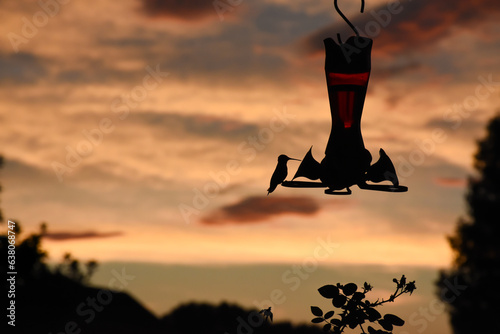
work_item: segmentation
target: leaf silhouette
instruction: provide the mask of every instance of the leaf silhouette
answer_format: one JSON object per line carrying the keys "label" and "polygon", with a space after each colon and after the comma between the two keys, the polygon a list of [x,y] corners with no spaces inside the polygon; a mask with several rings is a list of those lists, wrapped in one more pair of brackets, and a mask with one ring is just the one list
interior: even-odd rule
{"label": "leaf silhouette", "polygon": [[404,320],[395,315],[391,314],[387,314],[384,316],[384,320],[386,320],[392,324],[392,325],[397,326],[403,326],[405,322]]}
{"label": "leaf silhouette", "polygon": [[382,319],[378,320],[378,322],[384,329],[388,331],[392,331],[393,330],[393,326],[392,323],[385,319]]}
{"label": "leaf silhouette", "polygon": [[327,319],[331,318],[334,314],[334,311],[327,311],[329,312],[325,313],[324,318]]}
{"label": "leaf silhouette", "polygon": [[323,312],[320,308],[315,306],[311,306],[311,311],[313,314],[314,315],[319,317],[323,316]]}
{"label": "leaf silhouette", "polygon": [[323,326],[323,331],[328,332],[331,328],[331,324],[328,323]]}
{"label": "leaf silhouette", "polygon": [[316,323],[320,323],[324,321],[324,319],[320,317],[316,317],[318,318],[313,318],[311,321],[311,322]]}
{"label": "leaf silhouette", "polygon": [[370,308],[365,309],[365,311],[368,317],[368,320],[371,322],[375,321],[381,318],[382,317],[380,313],[375,309],[370,307]]}
{"label": "leaf silhouette", "polygon": [[334,298],[334,297],[339,295],[339,288],[333,285],[326,285],[318,289],[319,292],[323,297],[328,298]]}
{"label": "leaf silhouette", "polygon": [[352,297],[352,299],[356,301],[360,301],[364,299],[365,298],[365,294],[361,292],[355,292]]}
{"label": "leaf silhouette", "polygon": [[354,283],[347,283],[349,284],[344,285],[343,289],[342,289],[344,294],[347,296],[351,295],[355,293],[357,289],[357,285]]}
{"label": "leaf silhouette", "polygon": [[331,300],[333,305],[334,306],[338,308],[343,307],[347,300],[347,297],[344,295],[340,294]]}
{"label": "leaf silhouette", "polygon": [[333,319],[329,322],[332,324],[338,326],[342,326],[342,321],[339,319]]}

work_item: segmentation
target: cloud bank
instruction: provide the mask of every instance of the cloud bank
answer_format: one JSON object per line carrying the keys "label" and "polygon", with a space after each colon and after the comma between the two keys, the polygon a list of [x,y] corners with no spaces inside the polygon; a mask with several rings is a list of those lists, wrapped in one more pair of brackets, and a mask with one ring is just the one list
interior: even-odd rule
{"label": "cloud bank", "polygon": [[[453,1],[449,0],[435,2],[415,1],[396,1],[391,5],[383,5],[371,11],[360,14],[349,19],[362,35],[375,39],[373,53],[388,54],[395,54],[404,53],[406,49],[414,49],[424,47],[428,45],[433,45],[453,32],[453,28],[468,29],[500,13],[500,8],[495,0],[481,0],[473,3],[465,0]],[[323,53],[323,39],[330,37],[335,37],[339,32],[345,39],[349,36],[354,34],[345,22],[337,22],[315,31],[300,41],[299,45],[309,54]]]}

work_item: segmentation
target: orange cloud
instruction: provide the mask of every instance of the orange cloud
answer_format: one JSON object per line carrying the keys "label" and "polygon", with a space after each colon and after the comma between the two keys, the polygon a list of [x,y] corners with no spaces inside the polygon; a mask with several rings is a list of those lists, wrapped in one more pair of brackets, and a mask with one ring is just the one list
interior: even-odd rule
{"label": "orange cloud", "polygon": [[284,214],[309,215],[313,215],[320,211],[320,205],[314,198],[303,196],[292,197],[278,196],[263,197],[253,196],[243,199],[236,203],[225,206],[213,212],[202,218],[201,223],[209,225],[214,225],[232,223],[252,223],[264,221],[276,216]]}

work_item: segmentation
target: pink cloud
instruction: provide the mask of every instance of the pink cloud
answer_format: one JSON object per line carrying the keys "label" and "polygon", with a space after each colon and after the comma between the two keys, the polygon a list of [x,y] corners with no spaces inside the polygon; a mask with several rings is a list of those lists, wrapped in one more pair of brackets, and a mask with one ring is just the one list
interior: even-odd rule
{"label": "pink cloud", "polygon": [[122,232],[108,232],[102,233],[93,231],[79,232],[75,232],[63,231],[61,232],[48,232],[43,234],[43,237],[50,240],[61,241],[69,240],[74,239],[80,239],[101,238],[105,238],[119,236],[123,234]]}
{"label": "pink cloud", "polygon": [[446,187],[454,187],[461,188],[466,186],[467,184],[467,180],[463,178],[443,177],[439,177],[434,179],[434,183],[441,186]]}
{"label": "pink cloud", "polygon": [[310,197],[302,196],[291,197],[279,196],[260,197],[255,196],[242,199],[236,203],[224,206],[210,213],[201,220],[202,224],[213,225],[226,224],[230,223],[235,224],[243,224],[259,222],[267,220],[277,216],[286,214],[303,215],[307,216],[316,214],[321,208],[320,204],[314,199]]}

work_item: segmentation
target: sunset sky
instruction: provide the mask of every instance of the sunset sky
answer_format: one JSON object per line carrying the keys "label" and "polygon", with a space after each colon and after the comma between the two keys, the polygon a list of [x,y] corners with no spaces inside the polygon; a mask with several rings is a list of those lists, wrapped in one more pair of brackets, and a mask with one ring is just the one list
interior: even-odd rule
{"label": "sunset sky", "polygon": [[[352,278],[345,272],[340,279],[365,280],[363,272],[391,285],[393,268],[414,266],[406,272],[422,270],[430,277],[421,303],[427,304],[432,296],[432,274],[450,265],[452,257],[446,238],[465,211],[466,176],[471,175],[476,141],[484,135],[484,126],[500,107],[500,5],[494,0],[399,1],[390,5],[387,1],[367,0],[364,14],[359,13],[360,1],[339,1],[339,5],[363,36],[373,38],[372,69],[362,121],[363,142],[376,161],[380,147],[390,156],[408,193],[398,194],[364,191],[353,186],[351,196],[327,196],[322,189],[279,188],[266,198],[266,190],[279,153],[301,159],[312,145],[315,159],[322,160],[331,125],[324,71],[323,39],[340,33],[345,41],[353,32],[334,10],[333,1],[294,0],[219,1],[131,0],[110,1],[50,0],[32,1],[22,0],[1,2],[0,89],[0,151],[6,162],[0,176],[2,187],[1,203],[5,218],[18,220],[26,232],[37,231],[41,221],[49,225],[44,244],[53,262],[69,251],[79,259],[96,259],[104,265],[96,280],[103,285],[112,265],[147,266],[151,272],[134,283],[134,295],[157,313],[164,313],[176,304],[197,297],[192,294],[177,294],[172,291],[192,291],[187,281],[152,280],[159,265],[175,272],[207,273],[221,267],[246,281],[250,272],[269,275],[268,266],[283,268],[312,259],[325,268],[357,268]],[[336,244],[334,252],[323,258],[315,256],[317,247],[324,243]],[[148,288],[161,289],[169,304],[162,304]],[[212,301],[221,281],[206,279],[207,290],[213,288]],[[299,162],[289,161],[290,174],[294,174]],[[282,318],[296,316],[291,306]],[[233,301],[244,303],[248,300],[238,294]]]}

